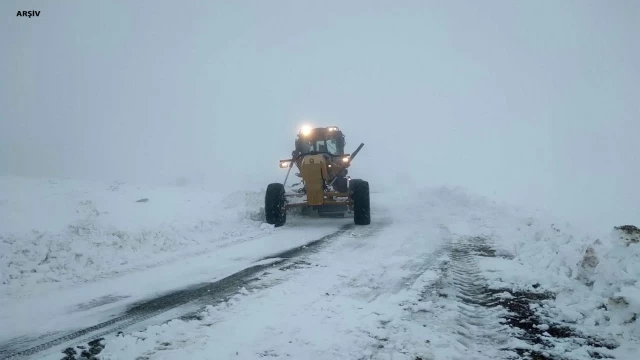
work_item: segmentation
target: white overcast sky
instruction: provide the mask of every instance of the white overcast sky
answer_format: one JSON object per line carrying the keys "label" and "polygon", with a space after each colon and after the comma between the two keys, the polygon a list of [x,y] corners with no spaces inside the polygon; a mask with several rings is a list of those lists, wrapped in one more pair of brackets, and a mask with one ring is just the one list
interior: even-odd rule
{"label": "white overcast sky", "polygon": [[[640,0],[477,1],[5,1],[0,2],[0,174],[124,181],[168,185],[183,176],[227,189],[281,181],[284,174],[277,168],[278,160],[290,155],[297,128],[306,121],[319,126],[338,125],[345,131],[350,151],[361,141],[367,144],[352,167],[352,176],[368,178],[373,187],[458,185],[497,200],[549,209],[575,223],[603,228],[623,223],[640,223]],[[39,18],[16,18],[17,10],[41,10]]]}

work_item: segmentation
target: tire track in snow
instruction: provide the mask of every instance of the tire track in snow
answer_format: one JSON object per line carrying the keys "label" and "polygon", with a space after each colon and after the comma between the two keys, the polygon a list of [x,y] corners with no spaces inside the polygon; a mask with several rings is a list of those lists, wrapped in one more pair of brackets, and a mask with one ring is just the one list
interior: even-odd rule
{"label": "tire track in snow", "polygon": [[485,281],[475,259],[479,251],[487,248],[486,239],[481,237],[464,238],[452,244],[449,253],[451,261],[448,268],[448,283],[452,286],[457,303],[458,313],[456,321],[457,340],[472,352],[495,355],[495,349],[501,348],[507,344],[509,337],[504,335],[509,328],[500,322],[505,313],[497,307],[495,299],[486,287]]}
{"label": "tire track in snow", "polygon": [[[372,304],[384,295],[394,296],[403,292],[407,293],[401,296],[401,301],[392,305],[402,307],[402,315],[385,315],[384,304],[380,312],[372,312],[377,316],[381,316],[375,329],[362,330],[368,337],[374,340],[374,345],[366,349],[360,360],[396,358],[398,356],[403,359],[424,360],[433,358],[423,349],[424,344],[429,344],[428,336],[423,333],[424,339],[419,333],[415,333],[415,325],[419,324],[426,328],[432,326],[434,320],[428,316],[431,310],[425,310],[424,306],[433,303],[429,298],[431,294],[441,287],[442,283],[443,266],[451,247],[451,243],[455,237],[446,225],[442,224],[439,227],[439,235],[426,236],[420,231],[410,236],[432,242],[435,238],[439,239],[439,244],[435,245],[431,250],[417,256],[411,256],[409,260],[400,266],[400,270],[410,272],[397,280],[390,282],[386,281],[380,286],[371,291],[365,293],[365,301]],[[415,253],[414,243],[408,242],[407,247],[399,249],[398,254],[408,254]]]}
{"label": "tire track in snow", "polygon": [[476,261],[478,256],[496,257],[495,247],[482,237],[466,238],[451,249],[452,263],[449,268],[451,273],[450,282],[457,291],[456,296],[460,302],[458,306],[460,315],[457,322],[461,329],[458,333],[460,342],[470,341],[467,346],[472,351],[483,352],[498,348],[499,352],[493,351],[493,357],[512,359],[534,359],[538,360],[575,358],[569,353],[580,348],[584,349],[589,358],[614,358],[609,352],[619,346],[612,340],[586,335],[574,330],[551,318],[542,320],[539,303],[553,298],[555,294],[548,292],[531,292],[509,288],[491,289],[487,284],[481,273]]}
{"label": "tire track in snow", "polygon": [[[476,255],[487,247],[486,239],[466,237],[456,238],[451,234],[440,247],[426,257],[424,265],[416,268],[420,271],[406,285],[412,287],[416,294],[397,304],[403,307],[405,313],[391,322],[381,322],[379,328],[386,332],[386,336],[377,339],[377,345],[370,349],[371,355],[362,359],[378,359],[387,358],[398,352],[408,359],[423,360],[443,357],[443,349],[447,349],[446,358],[459,359],[501,359],[508,358],[510,354],[501,350],[510,339],[508,329],[501,321],[504,311],[495,304],[496,301],[485,287],[485,281],[476,262]],[[417,287],[415,283],[424,275],[426,284],[422,287]],[[422,334],[415,331],[417,325],[426,329]]]}
{"label": "tire track in snow", "polygon": [[[384,276],[387,274],[387,267],[383,265],[379,268],[381,272],[375,271],[363,276],[362,274],[354,275],[352,281],[346,285],[351,288],[358,288],[362,287],[360,277],[368,279],[364,290],[358,292],[358,297],[365,299],[366,302],[371,303],[375,301],[381,296],[387,294],[396,294],[406,289],[411,287],[424,272],[433,266],[437,259],[445,253],[451,240],[450,231],[443,224],[440,228],[442,242],[438,244],[428,251],[417,255],[414,248],[409,243],[407,246],[396,249],[387,255],[391,256],[394,255],[407,256],[406,261],[397,269],[393,269],[393,264],[389,264],[389,270],[393,271],[399,270],[408,272],[410,274],[394,279],[389,279]],[[343,246],[353,250],[357,250],[365,247],[369,245],[366,241],[349,242]],[[409,235],[412,238],[419,238],[425,241],[431,241],[419,231]],[[386,218],[381,221],[384,225],[382,227],[392,224],[392,220]],[[366,234],[351,236],[356,238],[370,236],[371,232]],[[395,241],[395,238],[391,237],[388,241]],[[335,251],[340,251],[343,249],[338,249]]]}
{"label": "tire track in snow", "polygon": [[266,268],[281,264],[311,252],[315,252],[326,242],[341,236],[356,226],[351,223],[343,226],[338,230],[304,245],[265,257],[257,261],[264,263],[249,267],[220,280],[175,291],[157,298],[142,302],[134,305],[122,315],[107,321],[75,331],[40,344],[21,350],[16,348],[13,342],[0,345],[0,353],[3,359],[15,359],[30,356],[51,348],[72,342],[76,344],[98,339],[104,336],[121,330],[196,300],[205,300],[212,302],[233,295],[245,281]]}

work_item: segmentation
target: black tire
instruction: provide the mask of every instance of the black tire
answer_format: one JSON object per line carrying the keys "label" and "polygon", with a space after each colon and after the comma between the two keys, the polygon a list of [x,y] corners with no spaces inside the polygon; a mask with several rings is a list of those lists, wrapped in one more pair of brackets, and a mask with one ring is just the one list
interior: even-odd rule
{"label": "black tire", "polygon": [[369,225],[371,221],[370,210],[370,201],[369,182],[362,180],[350,180],[350,186],[351,194],[353,202],[354,222],[357,225]]}
{"label": "black tire", "polygon": [[284,185],[280,183],[273,183],[268,185],[265,197],[265,214],[266,222],[277,227],[283,226],[286,222],[285,193]]}

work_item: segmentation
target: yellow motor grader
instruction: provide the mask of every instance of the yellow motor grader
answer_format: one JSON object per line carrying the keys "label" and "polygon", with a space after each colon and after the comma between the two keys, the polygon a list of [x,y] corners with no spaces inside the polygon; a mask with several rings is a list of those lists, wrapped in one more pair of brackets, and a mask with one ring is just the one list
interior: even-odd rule
{"label": "yellow motor grader", "polygon": [[[351,179],[347,174],[352,161],[365,144],[361,143],[352,154],[345,154],[344,149],[346,144],[344,134],[335,126],[321,128],[315,128],[305,127],[298,133],[291,159],[280,160],[280,168],[288,168],[287,174],[283,183],[273,183],[268,185],[265,197],[265,212],[266,222],[277,227],[283,226],[286,222],[287,210],[296,207],[306,210],[317,210],[319,216],[343,216],[347,214],[353,214],[354,223],[358,225],[370,225],[370,208],[369,185],[367,181],[356,179]],[[288,193],[285,189],[286,183],[294,164],[300,172],[294,174],[302,180],[294,185]]]}

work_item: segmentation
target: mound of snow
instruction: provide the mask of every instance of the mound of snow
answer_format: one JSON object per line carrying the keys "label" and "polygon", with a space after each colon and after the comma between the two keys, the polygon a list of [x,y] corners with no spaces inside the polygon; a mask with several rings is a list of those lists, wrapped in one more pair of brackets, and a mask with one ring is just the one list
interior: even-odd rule
{"label": "mound of snow", "polygon": [[492,264],[486,276],[491,279],[493,287],[500,288],[506,287],[528,289],[535,284],[542,289],[554,292],[556,296],[552,312],[557,320],[573,324],[585,332],[602,334],[621,339],[637,339],[640,335],[640,323],[636,320],[640,310],[640,237],[640,232],[633,226],[616,227],[610,233],[594,234],[586,233],[547,214],[539,212],[532,216],[525,216],[527,211],[513,211],[509,217],[504,219],[504,227],[495,231],[492,238],[513,255],[513,262],[506,262],[502,265]]}
{"label": "mound of snow", "polygon": [[405,212],[396,221],[422,221],[426,218],[434,221],[453,238],[469,236],[486,238],[492,245],[495,258],[486,258],[482,262],[485,276],[489,281],[491,287],[521,290],[551,291],[557,295],[552,310],[558,320],[574,324],[587,333],[606,335],[618,339],[632,339],[640,342],[640,324],[637,319],[640,308],[640,229],[630,225],[617,227],[610,232],[590,233],[575,227],[542,210],[533,210],[495,202],[483,197],[467,193],[464,189],[442,187],[417,191],[401,195],[380,194],[376,197]]}
{"label": "mound of snow", "polygon": [[633,226],[615,227],[609,238],[609,243],[600,243],[599,250],[595,250],[598,260],[589,283],[596,294],[606,301],[605,307],[607,311],[603,312],[593,321],[607,322],[613,326],[612,331],[619,334],[629,330],[640,337],[640,324],[637,320],[637,316],[640,312],[640,241],[640,229]]}
{"label": "mound of snow", "polygon": [[48,180],[12,177],[0,177],[0,246],[0,290],[14,293],[35,284],[87,281],[179,256],[188,252],[196,252],[251,231],[260,231],[262,192],[249,192],[227,194],[213,193],[201,189],[182,187],[148,187],[114,183],[85,182],[66,180]]}
{"label": "mound of snow", "polygon": [[[494,202],[486,198],[467,193],[464,189],[443,187],[412,192],[403,196],[397,195],[385,201],[406,212],[395,221],[422,221],[426,218],[434,221],[453,238],[470,237],[480,237],[486,239],[495,253],[479,260],[485,277],[492,288],[532,291],[550,291],[556,294],[556,299],[547,305],[546,313],[554,320],[571,324],[584,333],[616,339],[625,344],[640,343],[640,323],[637,319],[640,309],[640,230],[632,225],[619,226],[609,232],[598,233],[586,232],[567,223],[544,211],[528,209]],[[620,352],[632,351],[621,347]]]}

